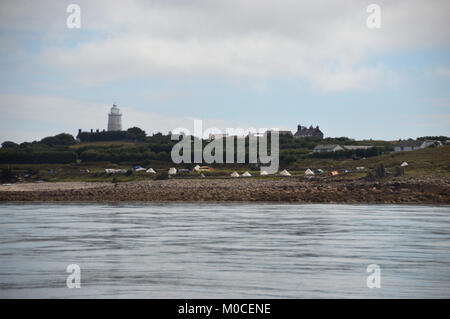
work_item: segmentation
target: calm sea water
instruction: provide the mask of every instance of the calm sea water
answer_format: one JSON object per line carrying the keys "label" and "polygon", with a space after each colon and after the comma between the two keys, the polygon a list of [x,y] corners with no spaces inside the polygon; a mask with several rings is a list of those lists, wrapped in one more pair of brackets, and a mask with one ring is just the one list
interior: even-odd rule
{"label": "calm sea water", "polygon": [[[296,205],[256,204],[63,204],[0,204],[0,298],[24,297],[37,298],[114,298],[118,297],[157,298],[309,298],[363,297],[376,298],[450,297],[450,207],[382,205]],[[70,264],[79,264],[81,271],[81,289],[69,289],[66,285],[67,274],[66,267]],[[369,273],[365,270],[370,263],[381,267],[381,288],[368,289],[366,282]]]}

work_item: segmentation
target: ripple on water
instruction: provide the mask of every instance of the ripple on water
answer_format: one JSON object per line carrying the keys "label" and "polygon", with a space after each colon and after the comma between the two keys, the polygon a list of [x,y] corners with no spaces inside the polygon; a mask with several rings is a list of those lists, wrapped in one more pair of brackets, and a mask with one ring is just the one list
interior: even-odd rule
{"label": "ripple on water", "polygon": [[[92,298],[103,297],[182,298],[235,298],[394,297],[406,298],[423,297],[450,297],[450,207],[446,206],[250,204],[182,204],[178,203],[158,204],[1,204],[0,259],[0,297],[55,297]],[[72,263],[80,264],[82,289],[66,289],[66,266]],[[366,266],[373,263],[380,265],[382,288],[369,290],[366,285]]]}

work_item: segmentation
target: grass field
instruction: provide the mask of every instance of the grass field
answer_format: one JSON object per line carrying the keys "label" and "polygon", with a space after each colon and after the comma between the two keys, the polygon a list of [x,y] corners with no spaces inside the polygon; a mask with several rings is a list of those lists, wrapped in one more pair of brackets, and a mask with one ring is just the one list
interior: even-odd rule
{"label": "grass field", "polygon": [[[417,178],[424,177],[450,177],[450,146],[422,149],[417,151],[393,153],[359,160],[351,160],[311,159],[303,160],[287,167],[280,167],[280,170],[287,168],[293,176],[304,176],[304,171],[308,168],[325,170],[325,175],[334,170],[350,170],[350,173],[326,178],[341,179],[357,179],[365,177],[368,171],[372,170],[378,165],[383,163],[387,170],[393,172],[394,168],[405,161],[410,165],[404,169],[405,176]],[[105,174],[105,168],[121,168],[130,171],[136,163],[129,163],[113,164],[106,162],[93,162],[91,163],[56,164],[1,164],[0,168],[9,168],[24,181],[36,181],[40,180],[49,181],[114,181],[122,182],[129,181],[151,179],[155,178],[155,174],[148,174],[144,172],[134,172],[129,176],[122,174]],[[208,178],[220,178],[227,177],[235,170],[241,174],[245,171],[249,171],[255,178],[281,178],[277,176],[259,176],[259,171],[251,170],[245,165],[212,165],[216,170],[212,173],[203,173]],[[157,161],[153,161],[147,166],[153,168],[158,172],[167,172],[168,168],[176,165]],[[195,172],[176,175],[174,178],[195,178],[201,175]],[[355,170],[359,165],[367,168],[362,173]],[[97,144],[108,143],[112,142],[102,142]],[[83,143],[76,146],[81,147]],[[185,164],[179,167],[186,167]],[[25,177],[28,173],[31,176]],[[122,144],[127,142],[119,142]]]}

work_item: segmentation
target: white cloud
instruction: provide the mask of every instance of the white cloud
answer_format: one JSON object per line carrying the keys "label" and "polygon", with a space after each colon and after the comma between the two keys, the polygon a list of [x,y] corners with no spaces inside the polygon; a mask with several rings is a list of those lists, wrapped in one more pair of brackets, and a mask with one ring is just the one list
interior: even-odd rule
{"label": "white cloud", "polygon": [[[443,0],[433,2],[420,0],[378,1],[381,7],[382,29],[370,30],[366,27],[366,3],[356,0],[342,1],[245,0],[213,1],[202,0],[168,1],[108,1],[79,1],[82,11],[82,30],[96,34],[91,41],[85,41],[77,46],[68,48],[60,43],[44,50],[43,57],[48,65],[75,72],[79,81],[87,85],[96,85],[129,77],[159,75],[181,77],[185,75],[203,76],[208,75],[230,77],[258,77],[281,76],[306,78],[319,88],[325,90],[365,89],[385,81],[386,73],[383,67],[364,65],[372,57],[394,51],[449,45],[450,22],[447,14],[450,10],[450,2]],[[64,25],[67,15],[61,3],[53,1],[18,1],[23,5],[2,5],[1,24],[10,28],[29,29],[46,33],[46,39],[53,38],[78,40],[76,30],[67,30]]]}

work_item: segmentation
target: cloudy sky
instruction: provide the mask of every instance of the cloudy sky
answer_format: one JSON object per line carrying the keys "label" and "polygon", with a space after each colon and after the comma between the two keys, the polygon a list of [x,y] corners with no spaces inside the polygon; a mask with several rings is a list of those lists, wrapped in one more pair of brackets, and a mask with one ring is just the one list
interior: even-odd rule
{"label": "cloudy sky", "polygon": [[[0,0],[0,142],[11,140],[18,142],[35,140],[62,132],[76,134],[78,128],[85,130],[107,127],[107,112],[114,102],[123,110],[123,128],[138,126],[150,133],[170,131],[177,127],[192,128],[194,119],[202,119],[205,127],[273,127],[295,130],[297,124],[320,126],[326,136],[347,136],[355,138],[393,139],[432,135],[450,135],[450,1],[391,0],[387,1],[285,0],[194,0],[120,1]],[[71,2],[81,6],[81,29],[67,29],[67,7]],[[367,5],[377,3],[381,9],[381,29],[367,28]]]}

